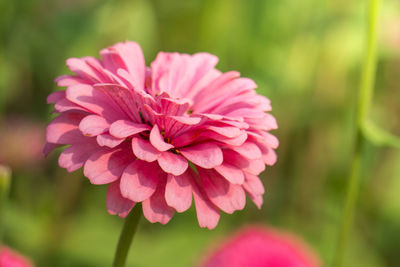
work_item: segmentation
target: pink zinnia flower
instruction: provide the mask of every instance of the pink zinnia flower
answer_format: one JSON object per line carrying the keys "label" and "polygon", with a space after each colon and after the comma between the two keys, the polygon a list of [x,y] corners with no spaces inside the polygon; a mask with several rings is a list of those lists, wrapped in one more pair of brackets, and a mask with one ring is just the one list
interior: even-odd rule
{"label": "pink zinnia flower", "polygon": [[191,206],[193,196],[200,227],[214,228],[220,219],[219,210],[229,213],[245,208],[245,191],[259,208],[262,204],[263,186],[257,176],[265,169],[265,164],[272,165],[277,160],[274,150],[278,145],[278,140],[267,131],[278,128],[274,117],[266,112],[271,110],[270,101],[255,92],[256,84],[250,79],[240,77],[239,73],[234,71],[223,73],[215,69],[218,58],[205,52],[192,55],[160,52],[155,61],[146,69],[143,53],[139,45],[133,42],[126,42],[117,44],[100,52],[102,60],[91,57],[67,59],[67,65],[76,75],[61,76],[56,79],[57,85],[68,87],[65,91],[54,92],[48,98],[48,103],[55,103],[55,112],[60,114],[48,125],[46,152],[58,145],[70,145],[59,156],[59,165],[71,172],[84,166],[84,175],[94,184],[109,184],[107,196],[108,212],[125,217],[136,203],[142,202],[144,216],[151,222],[167,223],[173,215],[174,211],[183,212]]}
{"label": "pink zinnia flower", "polygon": [[9,248],[5,246],[2,246],[0,250],[0,266],[3,267],[33,267],[33,265],[28,259],[14,251]]}
{"label": "pink zinnia flower", "polygon": [[316,267],[320,266],[317,256],[310,250],[306,244],[296,237],[290,234],[278,231],[271,228],[257,227],[252,226],[244,229],[236,234],[229,240],[223,243],[220,248],[213,253],[205,262],[202,267],[256,267]]}

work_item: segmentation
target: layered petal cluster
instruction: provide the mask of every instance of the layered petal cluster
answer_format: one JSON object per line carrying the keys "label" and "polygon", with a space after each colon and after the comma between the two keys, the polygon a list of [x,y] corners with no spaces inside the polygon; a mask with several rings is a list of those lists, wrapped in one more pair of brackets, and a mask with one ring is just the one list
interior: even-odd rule
{"label": "layered petal cluster", "polygon": [[314,252],[302,241],[297,237],[289,233],[278,231],[272,228],[257,226],[252,226],[243,229],[234,235],[228,240],[221,244],[219,248],[211,253],[201,267],[256,267],[316,267],[321,266],[318,258]]}
{"label": "layered petal cluster", "polygon": [[68,59],[66,64],[74,74],[56,78],[57,85],[67,89],[55,92],[48,96],[48,103],[53,103],[57,116],[48,124],[45,154],[58,145],[69,145],[59,156],[59,165],[71,172],[83,167],[85,176],[94,184],[109,184],[106,202],[109,213],[125,217],[136,203],[142,202],[144,216],[151,222],[168,223],[175,211],[182,212],[188,209],[194,201],[200,226],[213,228],[217,225],[221,210],[229,214],[244,208],[247,194],[259,208],[262,204],[263,186],[258,176],[265,168],[265,164],[272,165],[276,162],[275,150],[279,141],[268,131],[278,128],[274,117],[267,112],[271,110],[270,101],[255,92],[256,84],[251,79],[243,78],[235,71],[222,73],[216,69],[218,58],[205,52],[192,55],[160,52],[150,66],[146,67],[141,47],[133,42],[123,42],[102,50],[100,60],[90,57]]}
{"label": "layered petal cluster", "polygon": [[29,259],[28,259],[11,249],[3,245],[0,249],[0,266],[3,267],[32,267],[34,266]]}

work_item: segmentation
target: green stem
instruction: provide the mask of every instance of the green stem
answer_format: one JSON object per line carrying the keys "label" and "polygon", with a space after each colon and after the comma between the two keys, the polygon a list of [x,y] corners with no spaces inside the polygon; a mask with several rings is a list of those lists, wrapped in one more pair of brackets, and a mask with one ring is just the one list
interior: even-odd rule
{"label": "green stem", "polygon": [[367,119],[371,104],[375,80],[376,64],[377,34],[380,0],[369,0],[368,24],[367,33],[367,46],[364,65],[362,70],[359,91],[359,96],[357,104],[356,130],[355,145],[351,168],[348,181],[345,204],[343,216],[340,228],[334,261],[334,267],[340,267],[344,265],[345,253],[353,220],[360,184],[360,171],[363,158],[362,147],[363,147],[364,139],[362,131],[362,125]]}
{"label": "green stem", "polygon": [[140,203],[137,203],[131,211],[126,218],[119,240],[114,260],[112,267],[121,267],[125,266],[126,259],[134,236],[138,226],[138,224],[142,214],[142,211]]}
{"label": "green stem", "polygon": [[11,171],[10,169],[4,166],[0,165],[0,247],[2,243],[3,231],[4,233],[3,226],[4,216],[6,204],[8,197],[9,189],[10,185]]}
{"label": "green stem", "polygon": [[381,0],[369,0],[368,26],[367,31],[367,46],[364,65],[362,70],[360,86],[359,91],[359,95],[357,113],[357,125],[360,129],[362,125],[367,118],[368,114],[371,105],[373,94],[373,90],[375,82],[376,64],[377,37],[378,21],[380,5]]}

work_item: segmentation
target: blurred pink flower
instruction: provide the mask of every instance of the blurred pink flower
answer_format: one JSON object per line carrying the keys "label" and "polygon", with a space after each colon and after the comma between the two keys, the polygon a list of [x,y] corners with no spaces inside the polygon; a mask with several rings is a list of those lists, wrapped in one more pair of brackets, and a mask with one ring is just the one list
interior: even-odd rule
{"label": "blurred pink flower", "polygon": [[33,267],[33,265],[28,259],[14,251],[9,248],[5,246],[2,246],[0,250],[0,266],[3,267]]}
{"label": "blurred pink flower", "polygon": [[14,169],[21,169],[30,170],[33,168],[37,168],[43,162],[42,147],[45,140],[45,136],[43,132],[44,125],[35,122],[28,118],[20,117],[16,118],[12,117],[4,120],[4,121],[0,127],[0,163],[6,164]]}
{"label": "blurred pink flower", "polygon": [[45,154],[57,145],[71,145],[59,156],[59,165],[72,172],[84,165],[84,174],[94,184],[109,184],[107,196],[108,212],[125,217],[137,202],[142,202],[144,216],[151,222],[167,223],[175,211],[182,212],[191,207],[193,195],[200,227],[215,228],[220,218],[219,210],[229,213],[245,208],[245,191],[259,208],[262,204],[264,188],[257,176],[265,169],[265,164],[273,165],[277,159],[274,150],[278,145],[278,140],[267,131],[278,128],[274,117],[266,112],[271,110],[270,101],[255,92],[256,84],[250,79],[240,77],[239,73],[234,71],[223,73],[215,69],[218,58],[205,52],[192,55],[160,52],[150,67],[146,68],[143,54],[139,45],[131,41],[117,44],[100,52],[102,60],[91,57],[67,59],[67,65],[76,75],[61,76],[56,79],[58,85],[68,87],[65,91],[54,92],[48,98],[48,103],[53,103],[58,116],[52,120],[47,129],[47,142]]}
{"label": "blurred pink flower", "polygon": [[310,250],[306,244],[290,234],[282,232],[269,228],[255,226],[248,227],[240,231],[231,238],[222,244],[220,248],[212,253],[210,257],[205,262],[202,267],[256,267],[315,267],[320,266],[319,261],[315,254]]}

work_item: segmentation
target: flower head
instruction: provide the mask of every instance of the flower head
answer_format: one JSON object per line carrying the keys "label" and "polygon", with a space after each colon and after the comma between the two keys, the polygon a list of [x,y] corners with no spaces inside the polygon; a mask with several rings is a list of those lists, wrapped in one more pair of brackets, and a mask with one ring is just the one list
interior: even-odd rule
{"label": "flower head", "polygon": [[205,262],[201,267],[223,267],[227,266],[234,267],[264,267],[268,266],[275,267],[315,267],[320,266],[319,261],[315,254],[310,250],[306,244],[290,234],[277,231],[271,228],[252,226],[244,229],[236,234],[229,240],[223,243],[221,247],[214,252]]}
{"label": "flower head", "polygon": [[20,255],[16,252],[5,246],[2,246],[0,250],[0,266],[3,267],[33,267],[33,264],[27,259],[25,257]]}
{"label": "flower head", "polygon": [[240,77],[239,73],[234,71],[222,73],[215,68],[218,58],[205,52],[192,55],[160,52],[150,67],[146,67],[141,47],[133,41],[117,44],[100,52],[101,60],[91,57],[67,59],[67,65],[74,74],[56,78],[57,85],[67,87],[65,91],[57,91],[48,96],[48,102],[53,103],[58,116],[49,123],[45,153],[59,145],[69,145],[59,156],[59,165],[71,172],[83,166],[85,176],[94,184],[109,184],[106,202],[109,213],[125,217],[136,203],[142,202],[144,216],[151,222],[167,223],[173,215],[174,211],[183,212],[191,206],[193,197],[200,227],[214,228],[218,223],[220,210],[230,213],[244,208],[246,192],[259,208],[262,204],[263,186],[257,176],[265,169],[265,164],[272,165],[277,160],[274,150],[278,145],[278,140],[267,131],[278,128],[274,117],[266,112],[271,110],[270,101],[255,92],[256,84],[250,79]]}

